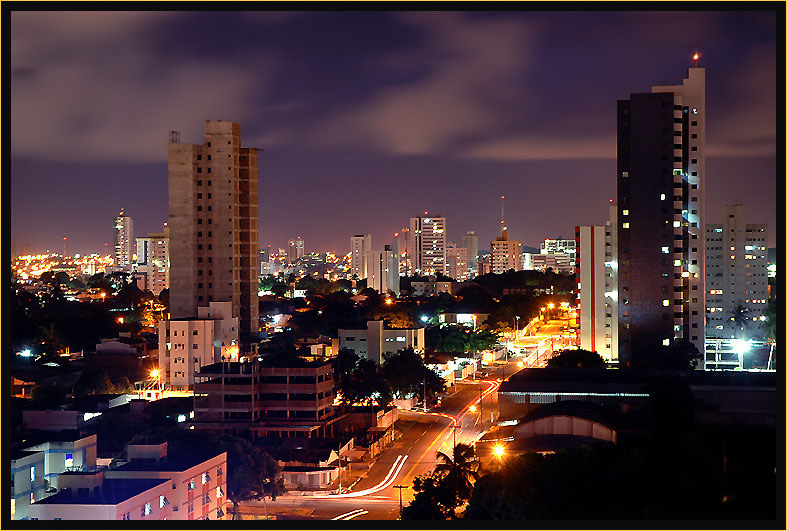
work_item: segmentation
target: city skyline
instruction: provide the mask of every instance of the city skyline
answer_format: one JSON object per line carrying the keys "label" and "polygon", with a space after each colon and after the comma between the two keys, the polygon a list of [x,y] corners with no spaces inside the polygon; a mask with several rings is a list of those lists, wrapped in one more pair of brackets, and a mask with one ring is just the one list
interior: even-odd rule
{"label": "city skyline", "polygon": [[[350,235],[368,232],[376,242],[387,242],[414,217],[427,210],[446,216],[447,241],[459,244],[467,230],[475,230],[482,243],[498,237],[498,196],[510,199],[506,219],[512,239],[534,246],[546,238],[571,237],[574,226],[604,223],[609,199],[615,197],[615,101],[656,84],[674,84],[684,77],[696,49],[708,74],[707,208],[705,223],[720,223],[724,204],[743,202],[753,222],[776,226],[776,65],[776,18],[773,12],[692,12],[688,18],[674,12],[442,12],[364,12],[342,13],[288,12],[159,12],[47,13],[15,11],[11,17],[12,96],[11,206],[12,243],[38,251],[59,249],[65,235],[71,252],[98,252],[111,238],[111,220],[123,207],[140,233],[156,232],[167,219],[166,137],[170,130],[180,131],[185,142],[199,142],[205,120],[232,119],[242,124],[249,146],[260,148],[260,247],[283,247],[287,240],[300,234],[310,250],[347,252]],[[216,27],[218,37],[207,47],[199,30]],[[775,246],[776,230],[770,230],[768,247]],[[410,187],[420,192],[398,201]]]}

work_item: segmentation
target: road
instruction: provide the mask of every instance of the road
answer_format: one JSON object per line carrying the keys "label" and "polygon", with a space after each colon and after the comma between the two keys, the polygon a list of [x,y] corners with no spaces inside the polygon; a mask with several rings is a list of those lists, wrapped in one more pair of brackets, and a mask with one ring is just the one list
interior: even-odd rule
{"label": "road", "polygon": [[351,491],[340,495],[326,495],[322,496],[291,494],[278,497],[276,501],[242,503],[240,511],[244,518],[263,518],[266,513],[280,519],[295,519],[392,520],[398,518],[400,498],[405,507],[414,497],[412,484],[415,477],[431,472],[439,461],[436,454],[439,450],[450,456],[454,442],[470,444],[479,439],[490,426],[496,410],[497,392],[500,382],[523,368],[544,365],[551,350],[569,346],[564,330],[569,321],[556,319],[545,324],[535,334],[513,342],[513,349],[524,353],[511,355],[508,360],[488,367],[486,379],[457,382],[450,395],[443,399],[441,407],[427,413],[403,410],[399,412],[399,426],[403,427],[404,434],[379,457],[365,477],[352,487]]}
{"label": "road", "polygon": [[[400,411],[400,420],[407,430],[392,446],[380,456],[365,478],[354,485],[351,492],[340,495],[308,496],[289,494],[278,497],[276,501],[242,503],[241,512],[245,518],[264,518],[265,512],[280,519],[332,519],[343,516],[348,519],[363,520],[389,520],[398,518],[400,490],[403,505],[407,505],[413,497],[412,484],[415,477],[431,472],[438,461],[436,454],[440,450],[450,455],[456,436],[456,443],[471,443],[478,439],[489,425],[490,403],[500,383],[492,380],[456,384],[454,393],[444,399],[441,409],[427,413]],[[482,423],[480,417],[482,411],[487,421]],[[476,405],[476,412],[470,410],[471,405]],[[395,485],[407,486],[398,490]],[[484,404],[479,403],[483,394]]]}

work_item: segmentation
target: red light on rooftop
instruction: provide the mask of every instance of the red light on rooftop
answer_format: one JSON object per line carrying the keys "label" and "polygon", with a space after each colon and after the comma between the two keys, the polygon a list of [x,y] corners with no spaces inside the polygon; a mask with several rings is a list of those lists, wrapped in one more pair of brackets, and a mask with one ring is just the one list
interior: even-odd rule
{"label": "red light on rooftop", "polygon": [[693,56],[693,60],[696,61],[698,61],[700,57],[700,54],[697,52],[695,52]]}

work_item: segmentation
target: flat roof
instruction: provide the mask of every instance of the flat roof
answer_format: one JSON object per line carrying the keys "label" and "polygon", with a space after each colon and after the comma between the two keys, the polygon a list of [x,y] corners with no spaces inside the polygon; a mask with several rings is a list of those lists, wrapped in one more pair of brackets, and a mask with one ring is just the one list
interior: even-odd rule
{"label": "flat roof", "polygon": [[174,472],[182,472],[216,457],[222,453],[209,452],[200,454],[196,453],[190,455],[186,454],[181,456],[175,457],[168,455],[160,459],[158,463],[152,458],[136,458],[123,465],[110,469],[109,472],[122,471],[151,471]]}
{"label": "flat roof", "polygon": [[44,504],[109,505],[116,505],[122,502],[169,481],[168,479],[136,479],[114,478],[104,478],[100,490],[95,494],[84,494],[80,495],[78,489],[75,493],[62,491],[37,501],[33,505]]}

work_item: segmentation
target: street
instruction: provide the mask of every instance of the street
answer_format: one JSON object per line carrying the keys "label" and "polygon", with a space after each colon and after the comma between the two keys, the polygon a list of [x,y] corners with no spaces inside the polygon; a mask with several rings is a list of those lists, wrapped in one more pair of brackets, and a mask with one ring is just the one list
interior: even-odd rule
{"label": "street", "polygon": [[400,410],[397,428],[402,427],[403,434],[393,445],[379,456],[366,475],[347,492],[339,495],[315,495],[311,493],[291,493],[278,497],[276,501],[254,501],[241,504],[240,511],[244,519],[266,518],[264,514],[275,515],[277,519],[297,519],[390,520],[398,518],[400,499],[404,507],[411,501],[414,495],[412,484],[415,477],[431,472],[439,461],[436,454],[440,451],[450,456],[455,443],[471,444],[478,440],[494,421],[497,407],[497,392],[500,382],[525,367],[543,366],[553,350],[569,346],[564,329],[570,322],[566,319],[555,319],[543,325],[535,335],[523,337],[512,343],[512,350],[525,353],[509,355],[507,361],[500,361],[486,368],[488,375],[483,379],[457,382],[442,401],[441,407],[427,412]]}

